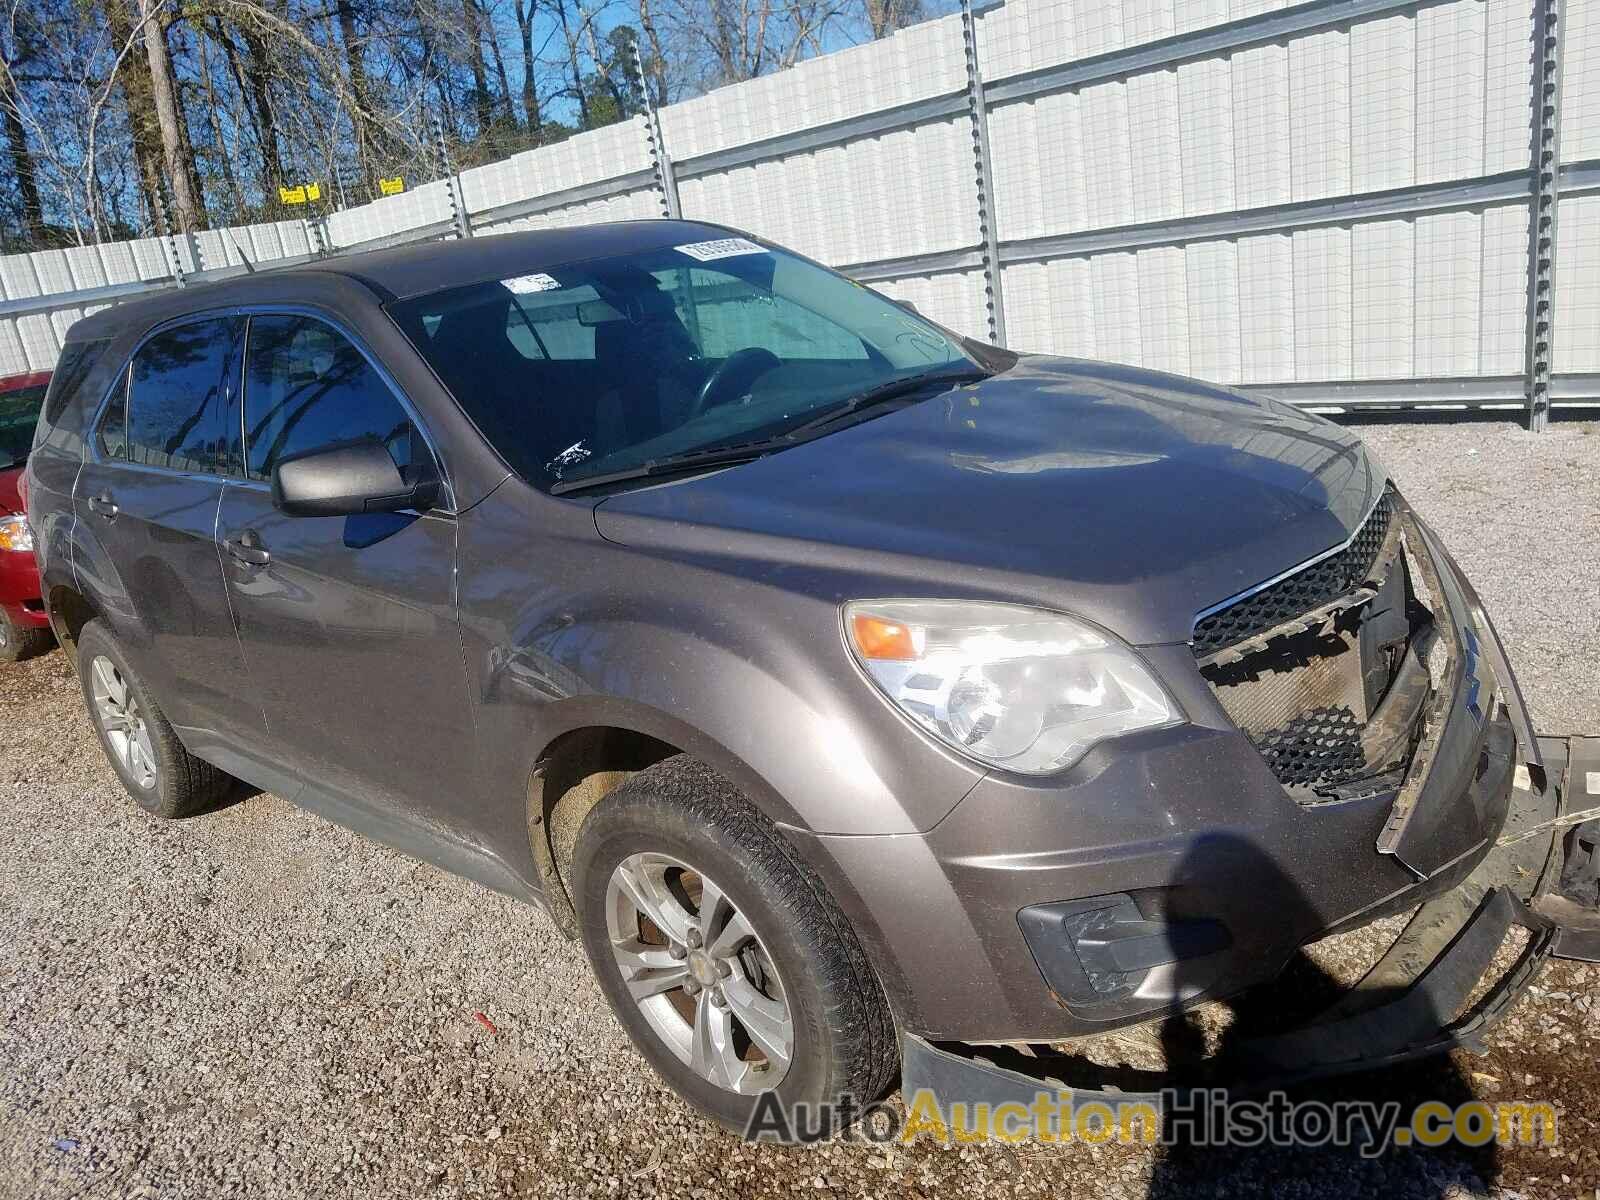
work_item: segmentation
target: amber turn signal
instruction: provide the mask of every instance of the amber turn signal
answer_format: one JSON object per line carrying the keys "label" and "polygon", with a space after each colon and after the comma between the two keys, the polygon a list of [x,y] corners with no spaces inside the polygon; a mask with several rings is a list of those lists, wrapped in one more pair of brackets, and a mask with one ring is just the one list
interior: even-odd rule
{"label": "amber turn signal", "polygon": [[910,629],[904,624],[867,613],[854,613],[851,618],[851,634],[857,651],[864,659],[906,661],[915,660],[917,653]]}

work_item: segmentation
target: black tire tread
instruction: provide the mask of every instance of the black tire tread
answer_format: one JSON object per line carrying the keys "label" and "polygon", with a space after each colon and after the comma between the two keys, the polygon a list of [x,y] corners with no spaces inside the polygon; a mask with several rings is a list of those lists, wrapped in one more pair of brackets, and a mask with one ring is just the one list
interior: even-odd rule
{"label": "black tire tread", "polygon": [[829,1090],[836,1095],[849,1092],[864,1103],[883,1097],[898,1081],[900,1063],[894,1022],[879,979],[852,925],[814,868],[803,859],[777,828],[734,785],[702,761],[681,753],[638,772],[601,801],[586,819],[580,842],[591,823],[604,819],[607,810],[629,807],[660,811],[663,817],[686,816],[715,830],[793,900],[788,907],[803,943],[836,949],[836,955],[820,955],[813,965],[829,976],[824,992],[837,998],[824,1013],[840,1051],[834,1065],[838,1076]]}
{"label": "black tire tread", "polygon": [[[159,765],[156,802],[149,805],[139,791],[123,782],[130,794],[146,811],[165,819],[179,819],[207,812],[228,797],[236,783],[234,778],[212,764],[189,753],[143,681],[129,666],[125,656],[104,623],[96,618],[85,625],[78,638],[78,659],[86,705],[92,706],[88,669],[94,653],[109,650],[124,678],[138,697]],[[113,769],[121,780],[121,773],[113,763]]]}

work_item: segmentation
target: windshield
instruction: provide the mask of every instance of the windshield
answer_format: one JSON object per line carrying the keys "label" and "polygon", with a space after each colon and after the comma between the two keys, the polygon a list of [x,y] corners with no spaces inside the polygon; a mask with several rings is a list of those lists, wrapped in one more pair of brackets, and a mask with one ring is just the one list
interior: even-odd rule
{"label": "windshield", "polygon": [[979,368],[953,338],[898,304],[823,268],[740,237],[562,265],[533,274],[443,291],[394,304],[390,313],[483,434],[523,478],[541,490],[702,451],[770,438],[812,423],[863,393],[926,374],[930,379]]}
{"label": "windshield", "polygon": [[41,382],[13,390],[0,391],[0,470],[14,466],[26,460],[33,441],[38,418],[46,390],[46,384]]}

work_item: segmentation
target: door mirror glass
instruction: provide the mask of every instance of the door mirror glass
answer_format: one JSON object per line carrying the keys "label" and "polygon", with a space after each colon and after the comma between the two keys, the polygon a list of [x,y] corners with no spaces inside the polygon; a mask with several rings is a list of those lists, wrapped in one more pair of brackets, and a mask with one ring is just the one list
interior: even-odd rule
{"label": "door mirror glass", "polygon": [[290,516],[337,516],[427,509],[437,501],[440,489],[436,477],[409,481],[382,444],[374,441],[363,442],[316,450],[279,460],[274,467],[272,481],[274,506]]}

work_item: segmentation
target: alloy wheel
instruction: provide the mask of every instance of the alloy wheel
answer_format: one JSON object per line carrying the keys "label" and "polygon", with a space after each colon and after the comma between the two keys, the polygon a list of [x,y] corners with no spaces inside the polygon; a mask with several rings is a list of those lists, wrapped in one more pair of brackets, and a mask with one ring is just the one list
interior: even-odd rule
{"label": "alloy wheel", "polygon": [[786,1073],[794,1052],[794,1027],[787,996],[771,958],[752,925],[717,884],[693,866],[663,854],[646,852],[630,855],[616,866],[607,885],[606,907],[608,940],[626,987],[657,1037],[691,1070],[714,1085],[739,1094],[753,1094],[776,1087]]}
{"label": "alloy wheel", "polygon": [[146,721],[138,702],[115,664],[104,655],[95,657],[90,667],[96,717],[117,760],[131,779],[142,789],[154,788],[157,778],[157,765]]}

